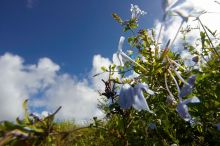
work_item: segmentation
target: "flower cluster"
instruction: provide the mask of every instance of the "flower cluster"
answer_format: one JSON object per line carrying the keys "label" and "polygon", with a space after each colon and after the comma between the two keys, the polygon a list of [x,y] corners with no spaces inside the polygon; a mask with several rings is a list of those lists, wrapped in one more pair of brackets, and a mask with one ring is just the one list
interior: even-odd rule
{"label": "flower cluster", "polygon": [[121,89],[120,91],[119,98],[119,105],[124,109],[128,109],[132,107],[133,107],[137,110],[147,110],[148,112],[152,112],[149,107],[147,102],[143,94],[143,90],[147,92],[148,94],[153,95],[154,95],[154,93],[153,91],[149,89],[148,85],[143,83],[139,83],[133,87],[132,86],[128,84],[124,84]]}
{"label": "flower cluster", "polygon": [[138,5],[135,5],[131,4],[131,9],[130,10],[132,14],[131,17],[133,19],[139,19],[140,16],[143,15],[147,14],[147,12],[141,10]]}

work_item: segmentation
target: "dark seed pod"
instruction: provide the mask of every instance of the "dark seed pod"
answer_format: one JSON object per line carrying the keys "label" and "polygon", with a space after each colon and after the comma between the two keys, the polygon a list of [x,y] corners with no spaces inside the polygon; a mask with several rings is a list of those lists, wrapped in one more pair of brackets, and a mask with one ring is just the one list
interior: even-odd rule
{"label": "dark seed pod", "polygon": [[194,56],[192,59],[193,62],[197,63],[199,61],[199,57],[198,56]]}

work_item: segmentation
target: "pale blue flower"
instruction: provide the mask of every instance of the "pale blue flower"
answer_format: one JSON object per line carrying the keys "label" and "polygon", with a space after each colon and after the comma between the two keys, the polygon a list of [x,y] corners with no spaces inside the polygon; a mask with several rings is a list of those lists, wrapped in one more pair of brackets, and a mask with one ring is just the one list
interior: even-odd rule
{"label": "pale blue flower", "polygon": [[179,96],[181,98],[190,94],[191,94],[196,78],[196,75],[193,75],[189,77],[187,84],[184,84],[184,85],[181,90]]}
{"label": "pale blue flower", "polygon": [[124,84],[121,89],[120,91],[119,98],[119,105],[124,109],[128,109],[132,107],[132,106],[137,110],[146,110],[150,112],[152,112],[149,108],[148,104],[143,94],[143,90],[145,90],[148,94],[153,95],[154,95],[154,92],[151,90],[149,88],[147,84],[139,83],[133,87],[128,84]]}
{"label": "pale blue flower", "polygon": [[148,127],[151,129],[157,129],[157,127],[155,123],[149,123]]}
{"label": "pale blue flower", "polygon": [[136,65],[143,69],[143,70],[147,71],[145,68],[138,63],[133,60],[125,53],[124,53],[122,49],[123,49],[123,45],[125,40],[125,37],[123,36],[121,36],[119,42],[117,53],[113,55],[113,61],[116,65],[125,66],[123,65],[127,62],[131,62],[131,63]]}
{"label": "pale blue flower", "polygon": [[124,66],[124,63],[122,59],[126,59],[124,58],[122,58],[122,53],[123,51],[122,50],[125,39],[125,37],[121,36],[119,42],[117,54],[118,59],[119,59],[121,67],[122,66]]}
{"label": "pale blue flower", "polygon": [[154,95],[154,92],[151,90],[149,88],[147,84],[140,83],[138,84],[134,87],[134,91],[135,91],[133,107],[138,110],[142,110],[143,109],[148,111],[151,112],[147,102],[143,94],[143,90],[145,90],[148,94],[153,95]]}
{"label": "pale blue flower", "polygon": [[131,9],[130,10],[132,14],[131,17],[133,19],[137,19],[142,15],[144,15],[148,13],[146,12],[141,10],[138,5],[135,5],[131,4]]}
{"label": "pale blue flower", "polygon": [[220,123],[218,123],[217,125],[216,123],[217,130],[220,131]]}
{"label": "pale blue flower", "polygon": [[187,104],[190,103],[199,103],[200,101],[197,97],[193,97],[188,99],[187,99],[183,101],[181,101],[178,103],[176,111],[178,112],[181,117],[182,118],[186,121],[189,121],[189,123],[192,119],[191,114],[190,116]]}
{"label": "pale blue flower", "polygon": [[171,8],[175,5],[177,1],[173,0],[162,0],[162,9],[164,14],[163,18],[163,22],[165,20],[167,15]]}
{"label": "pale blue flower", "polygon": [[121,108],[126,109],[128,109],[132,106],[133,102],[133,96],[134,94],[133,87],[128,84],[124,84],[121,88],[119,95],[119,106],[120,104]]}

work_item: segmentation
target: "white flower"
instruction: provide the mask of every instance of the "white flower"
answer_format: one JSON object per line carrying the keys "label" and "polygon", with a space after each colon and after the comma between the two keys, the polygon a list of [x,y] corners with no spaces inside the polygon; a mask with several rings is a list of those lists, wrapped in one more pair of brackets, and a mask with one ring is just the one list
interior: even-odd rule
{"label": "white flower", "polygon": [[131,17],[133,19],[137,19],[142,15],[144,15],[148,13],[146,12],[141,10],[138,5],[135,5],[131,4],[131,9],[130,10],[132,14]]}
{"label": "white flower", "polygon": [[192,118],[190,114],[189,113],[187,104],[190,103],[199,103],[200,101],[197,97],[193,97],[188,99],[187,99],[183,101],[181,101],[178,103],[176,111],[178,112],[182,119],[183,118],[186,122],[187,120],[187,122],[192,120]]}
{"label": "white flower", "polygon": [[143,56],[139,59],[143,62],[146,63],[147,61],[145,57]]}
{"label": "white flower", "polygon": [[119,98],[119,105],[124,109],[128,109],[132,106],[137,110],[146,110],[150,112],[152,112],[149,108],[148,104],[143,94],[143,90],[145,90],[148,94],[153,95],[154,95],[154,93],[153,91],[149,89],[147,84],[139,83],[133,87],[128,84],[124,84],[121,89],[120,91]]}

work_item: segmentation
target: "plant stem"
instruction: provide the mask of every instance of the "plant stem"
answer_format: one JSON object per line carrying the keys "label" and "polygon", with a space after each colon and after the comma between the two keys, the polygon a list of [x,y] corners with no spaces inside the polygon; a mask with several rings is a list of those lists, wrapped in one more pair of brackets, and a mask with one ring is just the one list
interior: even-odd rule
{"label": "plant stem", "polygon": [[202,22],[198,16],[197,19],[201,25],[207,36],[214,51],[219,58],[220,56],[217,51],[215,47],[214,46],[214,45],[211,40],[211,39],[208,34],[208,33],[205,28],[203,23]]}
{"label": "plant stem", "polygon": [[170,49],[172,47],[181,29],[183,24],[185,21],[183,19],[177,31],[177,33],[176,33],[174,38],[169,47]]}

